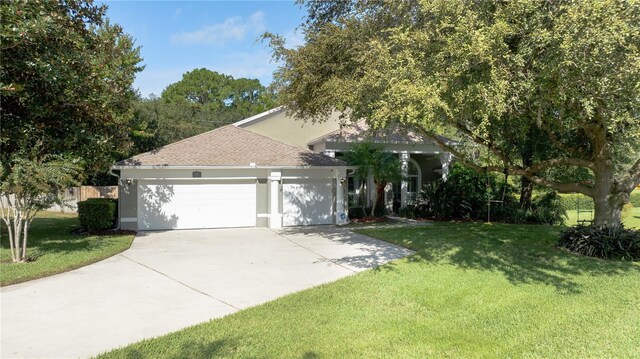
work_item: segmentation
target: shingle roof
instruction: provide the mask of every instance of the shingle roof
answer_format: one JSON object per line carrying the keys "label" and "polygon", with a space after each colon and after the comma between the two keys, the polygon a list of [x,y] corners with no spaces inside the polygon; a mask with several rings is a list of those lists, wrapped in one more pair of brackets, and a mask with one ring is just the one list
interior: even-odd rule
{"label": "shingle roof", "polygon": [[[409,128],[393,125],[379,129],[372,129],[364,119],[355,123],[349,125],[310,142],[310,144],[318,143],[323,141],[330,142],[346,142],[350,143],[359,142],[417,143],[433,143],[433,141],[417,133]],[[443,140],[451,141],[444,137],[440,136]]]}
{"label": "shingle roof", "polygon": [[167,145],[152,151],[140,154],[128,159],[117,162],[116,166],[159,166],[163,165],[172,166],[248,166],[252,164],[259,166],[346,166],[345,162],[322,154],[283,143],[232,125],[228,125],[217,129]]}

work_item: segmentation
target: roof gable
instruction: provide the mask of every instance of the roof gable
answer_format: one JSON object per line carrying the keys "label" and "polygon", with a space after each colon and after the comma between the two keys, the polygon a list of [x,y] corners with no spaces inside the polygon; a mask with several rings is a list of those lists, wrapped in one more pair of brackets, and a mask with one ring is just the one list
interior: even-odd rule
{"label": "roof gable", "polygon": [[275,140],[232,125],[228,125],[217,129],[167,145],[152,151],[140,154],[115,164],[119,166],[282,166],[289,167],[324,166],[345,166],[344,162],[319,153],[280,142]]}

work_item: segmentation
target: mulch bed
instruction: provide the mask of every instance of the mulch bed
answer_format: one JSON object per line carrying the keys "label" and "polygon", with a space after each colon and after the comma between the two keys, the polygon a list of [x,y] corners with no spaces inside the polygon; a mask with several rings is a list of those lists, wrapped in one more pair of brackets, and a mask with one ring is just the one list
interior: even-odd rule
{"label": "mulch bed", "polygon": [[108,229],[90,232],[83,228],[78,228],[71,231],[72,234],[79,235],[90,235],[105,236],[128,235],[136,235],[137,233],[136,231],[130,230],[112,229]]}

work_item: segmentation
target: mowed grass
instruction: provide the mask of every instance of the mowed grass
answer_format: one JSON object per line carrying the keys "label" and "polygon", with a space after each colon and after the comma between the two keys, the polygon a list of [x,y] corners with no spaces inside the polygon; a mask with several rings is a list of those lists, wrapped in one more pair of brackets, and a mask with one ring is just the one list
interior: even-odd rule
{"label": "mowed grass", "polygon": [[[626,228],[635,228],[640,229],[640,208],[632,208],[623,212],[622,219],[623,223]],[[576,225],[578,222],[578,220],[593,220],[593,211],[582,211],[578,214],[577,210],[571,210],[567,212],[567,216],[566,225]]]}
{"label": "mowed grass", "polygon": [[474,223],[436,223],[425,227],[366,229],[359,232],[416,250],[416,255],[325,285],[304,291],[203,324],[103,354],[106,358],[409,358],[640,358],[640,263],[606,261],[573,255],[554,247],[560,227],[525,225],[489,225]]}
{"label": "mowed grass", "polygon": [[89,236],[72,234],[71,231],[80,227],[77,215],[48,212],[41,212],[30,226],[27,249],[27,253],[30,261],[26,263],[12,263],[6,226],[2,223],[2,234],[0,250],[0,285],[4,286],[44,277],[75,269],[102,260],[129,248],[133,240],[134,235],[100,236]]}

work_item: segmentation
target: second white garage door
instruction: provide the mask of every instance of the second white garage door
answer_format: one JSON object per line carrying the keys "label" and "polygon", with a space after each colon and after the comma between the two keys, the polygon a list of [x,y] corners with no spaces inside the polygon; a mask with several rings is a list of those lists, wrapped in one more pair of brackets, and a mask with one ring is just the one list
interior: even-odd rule
{"label": "second white garage door", "polygon": [[140,181],[138,188],[138,229],[143,230],[217,228],[240,227],[250,227],[256,225],[256,189],[255,180],[243,183],[175,183]]}
{"label": "second white garage door", "polygon": [[283,226],[317,225],[322,224],[333,224],[333,188],[331,179],[300,179],[298,180],[285,180],[283,184]]}

